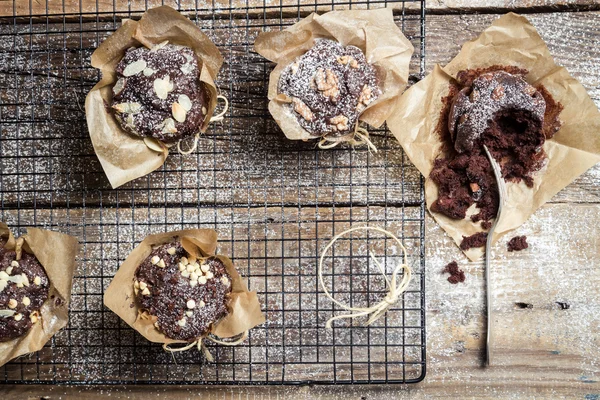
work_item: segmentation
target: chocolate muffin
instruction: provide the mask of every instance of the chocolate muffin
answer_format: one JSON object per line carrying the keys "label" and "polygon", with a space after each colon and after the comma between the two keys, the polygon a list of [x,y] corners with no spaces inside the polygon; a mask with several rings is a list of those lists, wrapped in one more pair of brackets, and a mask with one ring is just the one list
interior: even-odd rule
{"label": "chocolate muffin", "polygon": [[118,79],[113,88],[112,109],[117,120],[123,129],[133,135],[143,137],[152,137],[166,143],[172,143],[198,133],[207,114],[209,96],[199,80],[199,69],[195,54],[191,48],[163,43],[148,49],[144,47],[128,49],[116,68]]}
{"label": "chocolate muffin", "polygon": [[228,306],[231,290],[231,277],[222,261],[215,257],[191,262],[185,250],[178,241],[155,247],[151,253],[135,272],[134,291],[142,309],[158,319],[154,325],[166,336],[173,340],[193,341],[207,334],[212,324],[229,314]]}
{"label": "chocolate muffin", "polygon": [[40,308],[47,299],[50,285],[46,272],[35,256],[23,251],[20,260],[16,261],[16,253],[5,249],[6,240],[0,240],[0,342],[8,341],[19,337],[27,333],[31,327],[40,320]]}
{"label": "chocolate muffin", "polygon": [[[469,208],[475,203],[478,211],[470,217],[473,222],[482,221],[481,226],[485,232],[491,228],[490,220],[496,216],[499,200],[493,171],[483,148],[484,143],[494,158],[500,163],[503,178],[507,181],[525,183],[529,188],[533,186],[533,174],[544,166],[546,155],[543,148],[544,143],[558,131],[561,125],[559,115],[563,107],[560,103],[556,102],[543,86],[535,87],[528,84],[524,78],[528,71],[512,66],[494,66],[484,69],[465,70],[458,73],[456,82],[451,85],[449,94],[443,100],[444,106],[439,120],[438,130],[445,145],[445,157],[436,159],[430,177],[438,187],[438,199],[432,203],[431,210],[445,215],[453,219],[464,219]],[[462,248],[479,247],[486,241],[465,241]]]}
{"label": "chocolate muffin", "polygon": [[448,128],[454,139],[454,146],[457,152],[461,153],[472,150],[476,142],[487,130],[498,131],[502,136],[503,119],[512,119],[517,123],[522,125],[521,137],[533,136],[541,146],[546,140],[541,130],[543,123],[546,104],[543,96],[520,76],[500,70],[482,74],[473,80],[471,85],[463,88],[453,100],[448,121]]}
{"label": "chocolate muffin", "polygon": [[369,64],[361,50],[354,46],[343,46],[336,41],[325,39],[318,39],[312,48],[285,68],[280,77],[277,91],[286,95],[292,99],[290,107],[301,127],[315,137],[327,136],[340,137],[353,132],[360,115],[366,107],[379,97],[381,93],[374,68]]}

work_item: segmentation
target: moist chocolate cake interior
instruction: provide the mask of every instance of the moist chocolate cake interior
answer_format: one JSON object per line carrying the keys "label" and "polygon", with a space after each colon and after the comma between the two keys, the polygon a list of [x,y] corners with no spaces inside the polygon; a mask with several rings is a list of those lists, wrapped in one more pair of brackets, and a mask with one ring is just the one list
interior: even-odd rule
{"label": "moist chocolate cake interior", "polygon": [[[499,199],[492,169],[483,148],[483,143],[487,146],[494,158],[499,161],[504,179],[511,182],[523,182],[532,188],[534,180],[533,174],[544,166],[546,155],[542,147],[546,139],[551,138],[558,130],[561,124],[558,117],[563,108],[542,85],[533,89],[529,85],[520,83],[516,87],[525,90],[538,100],[542,98],[546,105],[541,120],[534,114],[542,108],[537,104],[519,109],[499,109],[493,116],[480,136],[474,138],[472,147],[465,145],[466,150],[459,153],[455,147],[455,133],[449,130],[450,115],[455,99],[459,98],[462,90],[465,94],[479,77],[494,75],[495,70],[504,72],[495,74],[505,76],[505,72],[523,78],[528,71],[512,66],[493,66],[483,69],[473,69],[459,72],[456,80],[450,87],[448,95],[442,99],[443,107],[438,124],[437,130],[443,142],[443,156],[435,160],[430,177],[436,184],[439,190],[438,199],[432,203],[431,210],[445,215],[453,219],[464,219],[467,215],[467,211],[474,203],[478,211],[469,216],[473,222],[481,221],[482,230],[488,230],[491,226],[490,220],[496,216]],[[478,243],[484,245],[485,241],[466,241],[465,248],[476,247]],[[514,78],[505,79],[500,82],[507,84],[514,84]],[[468,114],[463,120],[473,116]]]}

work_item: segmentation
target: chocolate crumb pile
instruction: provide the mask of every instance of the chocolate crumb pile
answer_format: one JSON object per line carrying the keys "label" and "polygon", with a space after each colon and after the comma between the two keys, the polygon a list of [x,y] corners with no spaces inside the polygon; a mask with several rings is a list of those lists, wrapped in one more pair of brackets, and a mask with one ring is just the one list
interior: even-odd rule
{"label": "chocolate crumb pile", "polygon": [[509,252],[516,251],[524,250],[524,249],[528,248],[528,244],[526,240],[528,238],[525,236],[515,236],[508,242],[507,247]]}
{"label": "chocolate crumb pile", "polygon": [[449,273],[448,281],[452,284],[456,284],[460,282],[464,282],[465,280],[465,276],[464,271],[460,270],[458,266],[456,261],[453,261],[446,265],[442,273]]}
{"label": "chocolate crumb pile", "polygon": [[467,250],[471,248],[483,247],[486,243],[488,234],[487,232],[479,232],[475,234],[470,236],[463,236],[463,239],[459,247],[463,250]]}
{"label": "chocolate crumb pile", "polygon": [[157,318],[155,326],[169,338],[177,340],[194,341],[208,333],[212,325],[229,313],[228,306],[231,290],[231,277],[226,270],[225,265],[217,258],[213,257],[195,262],[187,259],[187,253],[179,241],[156,247],[138,268],[135,274],[134,289],[136,296],[144,311]]}
{"label": "chocolate crumb pile", "polygon": [[325,39],[318,39],[312,48],[285,68],[280,77],[278,91],[292,98],[291,107],[299,124],[311,135],[340,137],[354,131],[358,118],[365,108],[380,96],[381,92],[374,69],[367,61],[361,50],[354,46],[343,46],[336,41]]}
{"label": "chocolate crumb pile", "polygon": [[[475,203],[478,211],[469,217],[474,222],[481,222],[481,228],[487,231],[492,227],[490,222],[497,214],[499,199],[493,171],[483,148],[484,143],[494,158],[499,161],[504,180],[514,182],[523,181],[529,187],[533,186],[533,174],[544,166],[546,158],[542,145],[557,132],[561,125],[558,117],[563,108],[561,104],[554,101],[543,85],[536,88],[527,83],[524,78],[529,71],[512,66],[494,66],[482,69],[465,70],[458,73],[456,82],[452,84],[448,95],[442,99],[444,105],[437,130],[445,143],[444,150],[445,156],[435,160],[430,177],[438,186],[439,196],[431,205],[431,210],[445,215],[453,219],[465,219],[467,210]],[[482,235],[478,234],[464,239],[462,249],[484,246],[485,242]]]}
{"label": "chocolate crumb pile", "polygon": [[0,240],[0,342],[8,341],[19,337],[27,333],[32,326],[40,321],[40,309],[48,297],[50,282],[44,269],[35,256],[23,251],[20,261],[16,261],[16,253],[5,249],[6,240]]}
{"label": "chocolate crumb pile", "polygon": [[197,59],[192,49],[163,42],[150,49],[144,47],[128,49],[116,68],[118,79],[113,88],[113,100],[111,105],[117,120],[125,131],[136,136],[152,137],[167,143],[171,143],[198,133],[207,113],[208,95],[201,85]]}

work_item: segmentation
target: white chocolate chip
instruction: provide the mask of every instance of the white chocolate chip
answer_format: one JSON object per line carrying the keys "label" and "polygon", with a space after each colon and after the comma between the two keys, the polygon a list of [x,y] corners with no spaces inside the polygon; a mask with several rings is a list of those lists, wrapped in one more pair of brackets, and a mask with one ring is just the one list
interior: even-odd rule
{"label": "white chocolate chip", "polygon": [[175,119],[176,120],[181,123],[185,121],[186,119],[187,112],[184,107],[177,102],[172,103],[172,114]]}
{"label": "white chocolate chip", "polygon": [[186,269],[185,271],[182,271],[181,274],[183,277],[188,278],[190,277],[190,271],[189,273]]}
{"label": "white chocolate chip", "polygon": [[195,272],[192,272],[190,275],[190,280],[198,280],[199,277],[198,276]]}
{"label": "white chocolate chip", "polygon": [[10,267],[7,267],[6,272],[9,276],[12,272],[14,267],[13,266],[9,266]]}
{"label": "white chocolate chip", "polygon": [[33,313],[30,315],[30,319],[32,323],[33,324],[37,323],[38,319],[38,318],[37,314]]}
{"label": "white chocolate chip", "polygon": [[177,323],[180,327],[184,327],[186,325],[187,321],[185,317],[183,318],[182,319],[177,321]]}
{"label": "white chocolate chip", "polygon": [[19,265],[18,261],[14,260],[11,263],[11,267],[19,267]]}
{"label": "white chocolate chip", "polygon": [[187,95],[183,94],[180,94],[178,97],[178,102],[185,110],[186,111],[190,111],[190,110],[192,107],[192,103],[190,99]]}
{"label": "white chocolate chip", "polygon": [[130,64],[123,70],[123,75],[126,77],[132,76],[137,74],[141,72],[146,68],[147,64],[145,60],[141,59]]}
{"label": "white chocolate chip", "polygon": [[193,311],[186,311],[185,313],[187,317],[192,317],[193,315]]}
{"label": "white chocolate chip", "polygon": [[195,271],[195,269],[193,265],[192,264],[188,264],[186,268],[187,271],[191,273]]}
{"label": "white chocolate chip", "polygon": [[8,280],[9,276],[5,271],[0,271],[0,279],[7,280]]}
{"label": "white chocolate chip", "polygon": [[210,270],[210,266],[207,264],[203,264],[200,266],[202,271],[204,272],[208,272]]}
{"label": "white chocolate chip", "polygon": [[18,313],[14,315],[14,317],[15,321],[19,321],[22,320],[23,316],[22,314]]}
{"label": "white chocolate chip", "polygon": [[143,75],[147,77],[148,77],[154,74],[156,71],[149,67],[148,67],[143,70]]}
{"label": "white chocolate chip", "polygon": [[186,270],[186,266],[184,264],[180,263],[178,265],[179,271],[183,271]]}
{"label": "white chocolate chip", "polygon": [[162,259],[158,262],[157,266],[161,268],[165,268],[166,265],[163,259]]}
{"label": "white chocolate chip", "polygon": [[23,297],[22,301],[23,305],[28,306],[31,304],[31,300],[27,297],[25,297],[27,296]]}
{"label": "white chocolate chip", "polygon": [[223,285],[228,286],[229,286],[229,282],[230,283],[228,278],[226,277],[228,276],[222,276],[220,280]]}
{"label": "white chocolate chip", "polygon": [[8,303],[8,307],[11,309],[15,309],[17,307],[18,303],[16,299],[10,299]]}
{"label": "white chocolate chip", "polygon": [[207,280],[208,279],[204,276],[201,276],[200,278],[199,276],[198,283],[203,285],[206,284]]}
{"label": "white chocolate chip", "polygon": [[170,77],[171,76],[167,75],[163,78],[157,78],[154,80],[153,87],[156,94],[159,99],[166,99],[170,91],[174,90],[174,86],[172,82],[170,82]]}
{"label": "white chocolate chip", "polygon": [[39,286],[41,283],[41,278],[38,276],[37,275],[34,279],[34,284]]}
{"label": "white chocolate chip", "polygon": [[150,292],[148,288],[146,288],[142,290],[142,295],[148,296],[149,294],[150,296]]}
{"label": "white chocolate chip", "polygon": [[201,308],[205,307],[205,302],[201,300],[198,304],[198,307]]}
{"label": "white chocolate chip", "polygon": [[169,41],[167,40],[162,42],[158,44],[157,44],[151,48],[150,52],[155,52],[161,49],[168,44]]}
{"label": "white chocolate chip", "polygon": [[176,249],[173,247],[171,247],[167,249],[167,253],[171,255],[174,255],[176,253]]}
{"label": "white chocolate chip", "polygon": [[160,262],[160,257],[156,256],[153,256],[151,260],[151,263],[154,265],[158,264],[159,260]]}
{"label": "white chocolate chip", "polygon": [[188,309],[194,309],[196,306],[196,302],[192,299],[191,299],[187,301],[186,305]]}
{"label": "white chocolate chip", "polygon": [[206,276],[207,279],[212,279],[214,276],[213,272],[209,271],[208,271],[205,276]]}
{"label": "white chocolate chip", "polygon": [[154,324],[155,328],[159,328],[159,325],[157,320]]}
{"label": "white chocolate chip", "polygon": [[187,258],[188,257],[182,257],[180,261],[182,264],[187,265],[189,262]]}
{"label": "white chocolate chip", "polygon": [[198,283],[198,281],[196,280],[190,280],[190,285],[191,287],[195,287]]}
{"label": "white chocolate chip", "polygon": [[143,290],[147,288],[147,283],[146,283],[142,281],[141,282],[140,280],[139,285],[138,287]]}
{"label": "white chocolate chip", "polygon": [[140,282],[136,280],[134,282],[134,286],[135,288],[139,288],[140,286]]}
{"label": "white chocolate chip", "polygon": [[18,283],[16,284],[17,288],[23,288],[24,287],[23,283]]}
{"label": "white chocolate chip", "polygon": [[206,107],[203,106],[201,109],[203,115],[206,115],[207,114],[207,110]]}

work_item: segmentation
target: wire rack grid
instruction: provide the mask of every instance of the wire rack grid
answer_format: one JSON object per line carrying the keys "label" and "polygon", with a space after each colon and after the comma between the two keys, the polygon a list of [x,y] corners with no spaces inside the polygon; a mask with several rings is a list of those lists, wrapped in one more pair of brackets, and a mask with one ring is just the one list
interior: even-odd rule
{"label": "wire rack grid", "polygon": [[[11,14],[0,17],[0,186],[1,218],[19,235],[32,226],[61,231],[76,236],[81,243],[70,308],[70,323],[39,352],[17,359],[0,368],[0,383],[126,384],[153,383],[246,384],[355,383],[404,383],[421,381],[425,373],[424,268],[424,196],[421,176],[385,128],[372,131],[377,153],[342,146],[328,151],[316,150],[314,144],[287,141],[268,113],[266,96],[268,76],[273,65],[253,52],[253,41],[259,32],[285,28],[314,11],[394,7],[396,21],[417,49],[411,63],[411,80],[419,80],[424,70],[424,1],[358,1],[323,3],[251,1],[168,3],[194,21],[218,46],[225,59],[217,84],[232,106],[223,122],[211,128],[192,155],[171,154],[161,169],[112,191],[93,151],[86,127],[83,100],[100,76],[90,65],[90,56],[97,46],[120,26],[122,18],[137,18],[153,4],[129,2],[126,10],[94,2],[62,0],[62,4],[13,1]],[[102,295],[123,259],[147,234],[196,227],[215,228],[219,234],[219,253],[229,255],[260,299],[268,323],[253,329],[247,341],[236,347],[209,346],[216,362],[208,363],[195,351],[172,356],[140,336],[102,305]],[[339,322],[332,331],[324,329],[325,320],[341,312],[319,290],[316,277],[317,257],[330,238],[346,228],[369,222],[397,233],[407,247],[414,278],[408,291],[383,319],[367,328]],[[356,305],[378,302],[384,293],[384,282],[375,269],[369,268],[366,248],[374,250],[388,264],[393,263],[399,250],[379,236],[360,233],[338,243],[326,267],[325,279],[336,298]]]}

